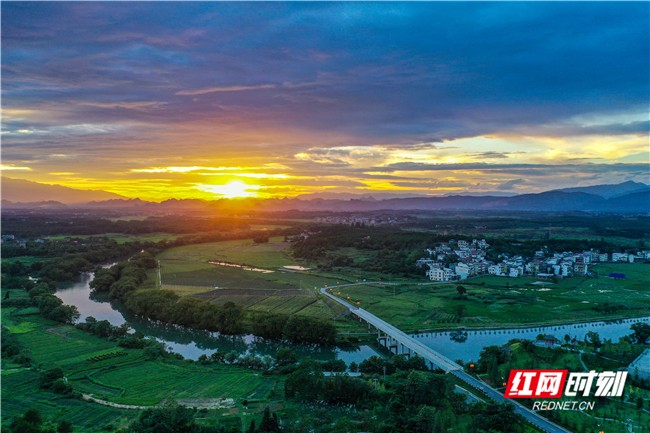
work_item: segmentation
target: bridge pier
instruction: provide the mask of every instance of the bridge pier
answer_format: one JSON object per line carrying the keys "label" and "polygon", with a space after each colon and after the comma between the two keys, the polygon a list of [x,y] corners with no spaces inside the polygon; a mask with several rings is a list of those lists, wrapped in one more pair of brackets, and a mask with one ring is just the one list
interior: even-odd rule
{"label": "bridge pier", "polygon": [[[453,375],[461,380],[469,386],[475,389],[496,402],[507,402],[514,405],[515,412],[521,415],[529,422],[541,430],[548,433],[570,433],[569,431],[551,422],[534,412],[514,401],[506,399],[501,392],[490,387],[483,382],[466,373],[453,361],[420,343],[415,339],[363,309],[356,309],[328,292],[322,287],[321,293],[348,308],[353,317],[357,317],[360,321],[368,323],[378,330],[377,337],[379,342],[392,354],[403,353],[408,356],[418,355],[424,358],[427,366],[432,370],[440,368],[444,371]],[[495,333],[486,330],[486,334]]]}

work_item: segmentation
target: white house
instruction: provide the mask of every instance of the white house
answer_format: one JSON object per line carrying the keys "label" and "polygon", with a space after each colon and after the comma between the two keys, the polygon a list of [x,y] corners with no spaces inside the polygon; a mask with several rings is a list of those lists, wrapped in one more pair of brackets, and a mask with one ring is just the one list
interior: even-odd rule
{"label": "white house", "polygon": [[430,268],[427,272],[426,275],[433,281],[446,281],[445,278],[444,272],[442,268],[430,266]]}
{"label": "white house", "polygon": [[470,268],[467,264],[463,263],[458,263],[455,268],[455,272],[459,279],[463,280],[467,278],[470,272]]}
{"label": "white house", "polygon": [[586,275],[588,272],[588,264],[584,263],[575,263],[573,267],[573,270],[574,274],[579,275]]}
{"label": "white house", "polygon": [[500,264],[496,264],[488,267],[488,273],[491,275],[503,276],[505,275],[505,271],[504,267]]}

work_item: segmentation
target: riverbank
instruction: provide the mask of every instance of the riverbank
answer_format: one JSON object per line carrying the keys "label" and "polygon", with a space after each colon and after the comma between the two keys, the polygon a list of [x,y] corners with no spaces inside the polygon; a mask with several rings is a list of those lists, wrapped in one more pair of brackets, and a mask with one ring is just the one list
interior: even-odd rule
{"label": "riverbank", "polygon": [[128,322],[132,329],[165,344],[166,348],[173,353],[177,353],[188,359],[196,360],[202,355],[208,356],[217,351],[224,353],[233,352],[240,354],[251,353],[262,356],[274,356],[278,349],[289,346],[299,356],[308,356],[318,360],[326,360],[341,359],[348,364],[352,362],[359,363],[371,356],[378,355],[377,351],[368,344],[361,344],[355,347],[328,347],[295,345],[287,342],[266,340],[252,335],[226,335],[213,332],[190,329],[183,326],[156,321],[130,314],[116,302],[93,294],[89,285],[93,277],[89,272],[81,275],[80,279],[66,288],[59,289],[56,293],[66,304],[77,306],[80,314],[80,321],[84,321],[86,317],[91,316],[98,320],[106,320],[114,326],[119,326]]}
{"label": "riverbank", "polygon": [[536,322],[517,325],[510,324],[482,326],[478,324],[474,325],[453,326],[431,327],[433,328],[419,329],[408,332],[411,334],[437,333],[450,332],[461,330],[472,331],[490,331],[513,330],[535,328],[544,328],[562,326],[587,324],[596,322],[613,323],[619,323],[624,321],[632,323],[648,317],[649,312],[643,314],[628,316],[617,316],[612,318],[608,318],[604,320],[582,319],[578,320],[560,320],[535,323]]}

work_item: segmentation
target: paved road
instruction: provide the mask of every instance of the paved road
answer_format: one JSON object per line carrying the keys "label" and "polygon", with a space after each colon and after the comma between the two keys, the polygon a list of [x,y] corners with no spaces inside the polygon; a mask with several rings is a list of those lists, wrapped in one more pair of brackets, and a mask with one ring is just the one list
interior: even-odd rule
{"label": "paved road", "polygon": [[501,403],[506,402],[512,404],[516,412],[542,431],[550,433],[569,433],[571,432],[555,424],[531,410],[511,399],[506,399],[501,392],[497,391],[475,377],[468,374],[456,363],[414,339],[402,331],[363,309],[348,303],[328,292],[328,289],[336,289],[353,286],[370,284],[377,285],[391,285],[400,283],[376,282],[364,282],[360,283],[353,283],[334,286],[327,286],[320,289],[323,294],[346,307],[354,314],[382,332],[388,335],[413,352],[431,362],[446,372],[450,373],[468,385],[495,401]]}

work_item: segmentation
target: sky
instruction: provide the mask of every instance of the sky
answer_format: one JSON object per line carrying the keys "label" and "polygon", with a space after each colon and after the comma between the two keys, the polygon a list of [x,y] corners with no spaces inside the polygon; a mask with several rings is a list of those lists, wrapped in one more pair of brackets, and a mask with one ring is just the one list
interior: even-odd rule
{"label": "sky", "polygon": [[304,196],[345,197],[356,195],[380,197],[464,194],[514,194],[631,180],[649,183],[650,2],[363,3],[129,2],[2,2],[2,176],[85,189],[99,189],[141,199]]}

